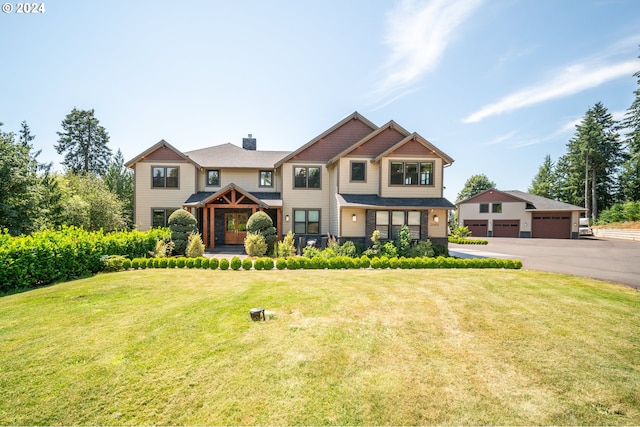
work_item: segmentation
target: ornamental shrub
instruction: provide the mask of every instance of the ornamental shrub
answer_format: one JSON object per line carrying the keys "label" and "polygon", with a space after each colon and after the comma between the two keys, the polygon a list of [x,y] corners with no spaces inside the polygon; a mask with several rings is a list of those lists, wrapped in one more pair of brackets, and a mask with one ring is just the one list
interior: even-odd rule
{"label": "ornamental shrub", "polygon": [[209,260],[209,268],[214,270],[218,268],[219,266],[219,261],[218,259],[214,257]]}
{"label": "ornamental shrub", "polygon": [[265,257],[266,258],[262,258],[262,261],[264,270],[273,270],[274,266],[274,262],[273,258]]}
{"label": "ornamental shrub", "polygon": [[190,213],[183,209],[178,209],[171,214],[168,219],[168,225],[171,232],[171,239],[174,244],[174,253],[181,255],[185,255],[189,236],[193,233],[198,233],[196,218]]}
{"label": "ornamental shrub", "polygon": [[123,267],[125,270],[129,270],[127,269],[131,268],[131,260],[127,259],[126,258],[123,262]]}
{"label": "ornamental shrub", "polygon": [[219,268],[222,270],[228,270],[229,266],[229,262],[226,258],[222,258],[219,262]]}
{"label": "ornamental shrub", "polygon": [[201,235],[197,232],[192,232],[194,233],[189,234],[185,253],[187,257],[191,258],[195,258],[204,256],[205,247],[202,241]]}
{"label": "ornamental shrub", "polygon": [[205,257],[206,258],[202,258],[201,264],[201,268],[206,269],[208,269],[210,266],[210,259]]}
{"label": "ornamental shrub", "polygon": [[260,257],[266,254],[268,248],[266,240],[264,236],[260,233],[254,233],[248,232],[244,240],[244,245],[247,255],[255,257]]}
{"label": "ornamental shrub", "polygon": [[411,248],[411,234],[407,225],[403,225],[400,229],[397,237],[395,246],[397,250],[397,255],[401,257],[406,257],[410,256]]}
{"label": "ornamental shrub", "polygon": [[292,230],[290,230],[283,239],[283,242],[278,242],[277,251],[277,256],[280,257],[287,258],[295,256],[296,252],[294,242],[294,234]]}
{"label": "ornamental shrub", "polygon": [[156,267],[155,263],[156,259],[154,258],[148,258],[146,259],[147,263],[147,268],[150,269],[151,269]]}
{"label": "ornamental shrub", "polygon": [[298,256],[287,259],[286,266],[287,269],[292,270],[297,270],[301,268],[301,262],[300,260],[304,258],[300,257],[296,257]]}
{"label": "ornamental shrub", "polygon": [[302,251],[304,257],[309,258],[313,258],[317,256],[320,256],[321,254],[327,258],[331,257],[329,256],[325,256],[325,253],[329,253],[327,252],[331,250],[328,248],[322,251],[316,247],[314,246],[306,246]]}
{"label": "ornamental shrub", "polygon": [[393,258],[389,258],[389,268],[394,269],[398,269],[400,266],[400,260],[396,257],[391,257]]}
{"label": "ornamental shrub", "polygon": [[124,270],[123,264],[126,258],[120,255],[113,255],[109,256],[103,256],[104,268],[104,272],[115,272]]}
{"label": "ornamental shrub", "polygon": [[371,259],[365,255],[362,255],[360,258],[360,268],[364,268],[366,269],[370,267],[371,265]]}
{"label": "ornamental shrub", "polygon": [[[246,258],[242,261],[241,265],[243,270],[251,270],[253,266],[253,263],[251,259],[250,258]],[[257,260],[256,261],[257,263]]]}
{"label": "ornamental shrub", "polygon": [[138,269],[139,267],[139,260],[136,258],[131,261],[131,268],[134,269]]}
{"label": "ornamental shrub", "polygon": [[169,258],[167,267],[172,269],[177,267],[177,262],[176,258]]}
{"label": "ornamental shrub", "polygon": [[262,234],[267,245],[267,249],[265,253],[273,251],[277,240],[277,230],[273,225],[273,221],[269,215],[262,211],[258,211],[251,215],[247,222],[247,229],[248,233],[258,234]]}
{"label": "ornamental shrub", "polygon": [[[253,264],[253,268],[256,270],[263,270],[264,268],[264,261],[263,263],[264,258],[259,258],[255,260]],[[244,266],[243,267],[244,269]]]}
{"label": "ornamental shrub", "polygon": [[[282,270],[287,268],[287,263],[288,265],[287,259],[283,258],[278,258],[276,261],[276,267],[278,270]],[[294,258],[289,258],[292,259]]]}
{"label": "ornamental shrub", "polygon": [[185,263],[186,268],[193,269],[195,265],[195,259],[193,258],[186,258]]}
{"label": "ornamental shrub", "polygon": [[384,256],[388,258],[397,257],[398,253],[396,248],[393,242],[389,241],[386,241],[382,247],[382,256]]}
{"label": "ornamental shrub", "polygon": [[356,258],[358,254],[358,251],[353,241],[345,241],[338,249],[338,255],[345,256],[352,258]]}
{"label": "ornamental shrub", "polygon": [[159,267],[162,268],[167,268],[169,260],[166,258],[161,258],[159,261]]}
{"label": "ornamental shrub", "polygon": [[328,263],[327,259],[319,255],[312,258],[312,262],[313,268],[320,269],[324,269],[328,268]]}
{"label": "ornamental shrub", "polygon": [[242,265],[242,261],[241,260],[238,256],[233,256],[230,263],[230,266],[234,271],[239,270]]}
{"label": "ornamental shrub", "polygon": [[201,268],[202,266],[202,262],[204,258],[201,256],[194,258],[194,268]]}
{"label": "ornamental shrub", "polygon": [[177,268],[184,268],[186,264],[186,258],[184,257],[179,257],[177,260]]}
{"label": "ornamental shrub", "polygon": [[433,257],[435,254],[431,240],[426,241],[419,241],[414,244],[411,250],[411,257]]}

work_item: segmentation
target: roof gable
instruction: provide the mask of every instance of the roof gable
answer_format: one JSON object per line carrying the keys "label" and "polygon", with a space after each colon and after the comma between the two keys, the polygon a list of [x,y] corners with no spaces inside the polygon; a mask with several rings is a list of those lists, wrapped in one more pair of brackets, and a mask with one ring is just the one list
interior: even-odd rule
{"label": "roof gable", "polygon": [[301,147],[276,163],[276,167],[290,160],[316,161],[327,162],[336,155],[353,145],[378,128],[377,126],[362,116],[358,112],[354,112]]}
{"label": "roof gable", "polygon": [[329,165],[333,164],[341,158],[347,156],[370,157],[374,157],[385,150],[389,147],[394,145],[410,134],[409,132],[391,120],[391,121],[372,132],[357,142],[330,159],[327,163]]}
{"label": "roof gable", "polygon": [[445,164],[452,164],[454,160],[445,153],[436,147],[418,133],[414,132],[392,146],[377,156],[371,161],[378,162],[384,157],[396,154],[401,155],[422,155],[427,153],[435,155],[443,159]]}
{"label": "roof gable", "polygon": [[459,202],[456,204],[469,203],[499,202],[526,202],[526,200],[518,197],[514,195],[495,189],[496,188],[491,188],[475,195],[465,200]]}
{"label": "roof gable", "polygon": [[195,161],[191,159],[179,150],[164,140],[161,140],[142,153],[125,163],[126,167],[131,168],[138,162],[146,160],[169,161],[186,161],[192,163],[197,167],[201,167]]}

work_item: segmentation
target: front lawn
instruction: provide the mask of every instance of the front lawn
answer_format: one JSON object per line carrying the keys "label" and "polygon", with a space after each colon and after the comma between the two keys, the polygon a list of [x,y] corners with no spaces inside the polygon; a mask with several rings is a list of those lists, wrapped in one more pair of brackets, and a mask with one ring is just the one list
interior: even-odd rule
{"label": "front lawn", "polygon": [[[442,424],[543,425],[640,425],[640,293],[630,288],[572,276],[513,270],[368,270],[278,271],[137,270],[97,276],[0,298],[0,425],[409,425]],[[250,322],[249,308],[264,307],[269,313],[267,322]]]}

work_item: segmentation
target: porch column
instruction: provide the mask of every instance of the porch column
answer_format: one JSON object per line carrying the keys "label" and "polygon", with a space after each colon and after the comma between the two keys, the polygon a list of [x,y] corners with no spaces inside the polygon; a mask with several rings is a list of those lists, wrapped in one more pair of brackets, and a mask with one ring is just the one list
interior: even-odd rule
{"label": "porch column", "polygon": [[208,230],[209,226],[208,221],[209,208],[205,206],[203,209],[203,221],[202,225],[203,233],[203,241],[205,248],[208,248],[209,244],[208,238],[209,236]]}
{"label": "porch column", "polygon": [[277,231],[277,235],[278,241],[281,241],[282,239],[282,231],[281,208],[277,208],[277,217],[276,221],[277,223],[276,227]]}
{"label": "porch column", "polygon": [[216,246],[216,208],[212,207],[211,208],[211,220],[211,227],[209,227],[209,241],[211,249],[215,248]]}

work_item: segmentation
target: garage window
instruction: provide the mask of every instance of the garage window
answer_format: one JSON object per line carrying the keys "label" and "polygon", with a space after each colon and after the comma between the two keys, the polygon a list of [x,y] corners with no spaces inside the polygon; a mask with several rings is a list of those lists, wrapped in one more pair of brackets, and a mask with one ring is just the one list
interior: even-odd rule
{"label": "garage window", "polygon": [[502,203],[492,203],[492,213],[502,213]]}
{"label": "garage window", "polygon": [[482,203],[478,206],[480,206],[479,211],[481,213],[488,213],[489,211],[489,204],[487,203]]}

